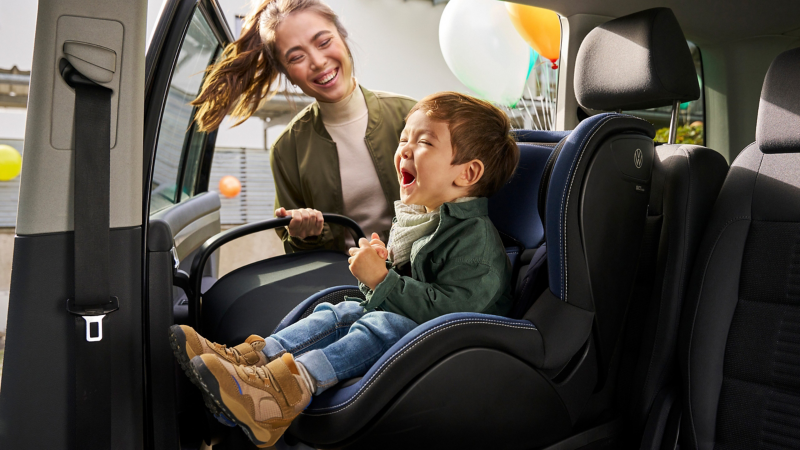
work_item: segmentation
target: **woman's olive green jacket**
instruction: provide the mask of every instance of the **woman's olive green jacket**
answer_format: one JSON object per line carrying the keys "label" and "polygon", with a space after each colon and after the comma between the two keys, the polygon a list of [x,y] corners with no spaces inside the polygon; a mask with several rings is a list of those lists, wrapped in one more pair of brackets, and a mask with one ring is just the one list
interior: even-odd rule
{"label": "woman's olive green jacket", "polygon": [[[323,124],[318,104],[314,102],[296,115],[273,144],[270,154],[270,161],[276,189],[275,209],[282,207],[287,209],[312,208],[325,213],[343,214],[344,206],[337,148]],[[388,207],[393,209],[394,201],[399,199],[399,184],[393,160],[406,115],[416,102],[411,98],[394,94],[367,90],[361,86],[368,109],[368,123],[365,135],[366,145],[370,152]],[[301,240],[290,236],[285,228],[275,229],[283,241],[287,252],[317,248],[345,250],[344,236],[346,231],[342,227],[325,223],[321,236]],[[385,240],[388,236],[388,230],[383,230],[381,237]]]}

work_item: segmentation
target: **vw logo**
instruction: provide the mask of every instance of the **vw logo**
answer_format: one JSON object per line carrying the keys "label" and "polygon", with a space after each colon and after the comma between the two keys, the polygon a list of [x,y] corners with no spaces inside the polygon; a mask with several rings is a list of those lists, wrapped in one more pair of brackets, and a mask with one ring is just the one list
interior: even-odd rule
{"label": "vw logo", "polygon": [[643,161],[643,154],[641,150],[637,148],[634,153],[634,163],[636,168],[638,169],[642,167]]}

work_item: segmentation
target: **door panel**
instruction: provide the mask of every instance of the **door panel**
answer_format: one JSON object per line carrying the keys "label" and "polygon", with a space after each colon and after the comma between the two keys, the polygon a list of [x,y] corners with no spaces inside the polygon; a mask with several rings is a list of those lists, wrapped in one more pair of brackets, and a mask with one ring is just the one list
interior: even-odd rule
{"label": "door panel", "polygon": [[[184,376],[175,377],[175,362],[168,342],[168,327],[176,322],[176,316],[188,316],[185,292],[174,285],[175,268],[188,271],[196,250],[209,238],[220,232],[220,200],[217,192],[208,192],[208,182],[216,133],[199,132],[194,123],[195,108],[189,104],[199,93],[205,69],[231,40],[227,25],[215,0],[169,0],[165,5],[147,56],[146,109],[144,136],[145,174],[143,189],[145,196],[141,211],[147,222],[147,321],[149,328],[146,351],[148,366],[148,406],[146,424],[151,448],[198,447],[200,436],[207,436],[209,430],[213,428],[197,395],[180,395],[186,393],[196,394]],[[215,259],[207,268],[208,280],[216,279],[217,265]]]}
{"label": "door panel", "polygon": [[163,220],[169,225],[173,238],[173,244],[177,251],[177,256],[180,261],[184,261],[188,255],[196,249],[209,238],[220,232],[220,200],[218,194],[214,192],[206,192],[190,199],[185,202],[163,210],[151,215],[150,220]]}

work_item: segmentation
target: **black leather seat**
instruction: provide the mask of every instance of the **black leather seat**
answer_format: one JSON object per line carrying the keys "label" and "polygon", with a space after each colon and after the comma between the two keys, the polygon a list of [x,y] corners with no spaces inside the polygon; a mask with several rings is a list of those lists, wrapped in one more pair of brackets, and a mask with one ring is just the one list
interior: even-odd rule
{"label": "black leather seat", "polygon": [[800,448],[800,89],[796,86],[800,76],[800,48],[780,54],[770,67],[763,86],[757,119],[756,142],[744,149],[732,165],[716,203],[699,252],[681,325],[680,356],[684,404],[681,431],[681,449],[713,449]]}

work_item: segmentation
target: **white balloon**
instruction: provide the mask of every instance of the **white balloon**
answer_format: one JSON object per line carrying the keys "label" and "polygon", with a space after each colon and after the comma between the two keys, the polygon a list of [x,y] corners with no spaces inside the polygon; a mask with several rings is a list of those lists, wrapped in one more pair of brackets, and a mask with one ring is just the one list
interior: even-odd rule
{"label": "white balloon", "polygon": [[439,36],[441,51],[449,68],[459,80],[482,98],[495,103],[508,106],[515,104],[522,95],[525,86],[530,60],[529,46],[517,32],[510,19],[503,2],[496,0],[450,0],[445,8],[440,21]]}

